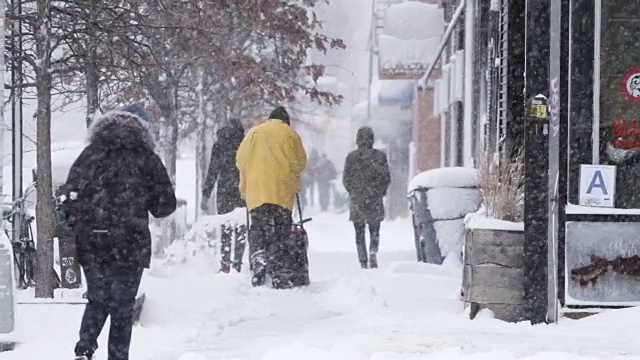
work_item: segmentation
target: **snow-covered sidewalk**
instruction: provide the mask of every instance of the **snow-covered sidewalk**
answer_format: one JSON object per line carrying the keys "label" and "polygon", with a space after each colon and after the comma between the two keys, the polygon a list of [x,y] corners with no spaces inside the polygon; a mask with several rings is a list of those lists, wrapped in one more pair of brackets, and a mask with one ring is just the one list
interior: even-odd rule
{"label": "snow-covered sidewalk", "polygon": [[[361,271],[356,257],[351,224],[346,221],[346,215],[319,215],[307,226],[310,233],[312,284],[309,288],[284,291],[250,288],[247,274],[218,275],[216,263],[204,261],[153,269],[144,280],[147,298],[140,326],[135,328],[131,358],[135,360],[261,359],[350,360],[440,359],[499,360],[523,359],[532,360],[640,359],[635,325],[640,318],[640,310],[633,309],[610,312],[579,321],[564,320],[557,326],[531,326],[527,324],[506,324],[482,315],[474,321],[469,321],[458,298],[460,268],[416,263],[411,224],[406,220],[383,224],[379,270]],[[22,343],[15,351],[1,354],[3,360],[70,359],[83,306],[71,305],[21,305],[19,309],[19,337]],[[104,333],[97,359],[106,359],[106,337]]]}

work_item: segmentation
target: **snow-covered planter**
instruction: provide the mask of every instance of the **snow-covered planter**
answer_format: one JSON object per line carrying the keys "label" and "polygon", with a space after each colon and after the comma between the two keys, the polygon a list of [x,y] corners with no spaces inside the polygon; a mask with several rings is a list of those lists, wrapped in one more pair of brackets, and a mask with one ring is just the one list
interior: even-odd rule
{"label": "snow-covered planter", "polygon": [[465,219],[465,241],[462,295],[466,304],[470,307],[470,318],[474,318],[480,309],[489,309],[494,313],[496,318],[511,322],[525,320],[524,297],[524,225],[520,220],[522,216],[523,184],[523,163],[517,159],[511,162],[498,163],[488,160],[480,166],[480,185],[483,196],[483,207],[476,213],[467,215]]}
{"label": "snow-covered planter", "polygon": [[467,214],[475,212],[479,207],[482,199],[479,188],[479,175],[477,170],[472,168],[452,167],[429,170],[419,174],[413,178],[409,185],[408,194],[412,211],[417,253],[418,260],[430,263],[442,264],[445,259],[461,263],[464,238],[464,219]]}

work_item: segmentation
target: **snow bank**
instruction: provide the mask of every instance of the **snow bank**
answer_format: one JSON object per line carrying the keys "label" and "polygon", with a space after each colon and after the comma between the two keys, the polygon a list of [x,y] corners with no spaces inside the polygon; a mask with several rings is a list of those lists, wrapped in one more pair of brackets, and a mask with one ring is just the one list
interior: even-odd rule
{"label": "snow bank", "polygon": [[465,227],[468,229],[485,229],[492,230],[515,231],[524,231],[524,222],[513,222],[489,218],[484,215],[477,213],[472,214],[468,214],[465,218]]}
{"label": "snow bank", "polygon": [[479,187],[480,183],[480,178],[478,170],[474,168],[464,167],[446,167],[426,171],[419,174],[414,177],[409,184],[408,189],[408,193],[409,193],[419,188],[439,188],[443,187],[454,188]]}
{"label": "snow bank", "polygon": [[437,5],[423,3],[416,1],[408,1],[403,3],[392,5],[386,11],[384,25],[384,34],[406,40],[418,39],[441,38],[445,27],[443,10],[439,9]]}
{"label": "snow bank", "polygon": [[202,216],[192,227],[183,238],[175,241],[165,250],[165,256],[162,260],[163,264],[168,265],[183,264],[189,262],[199,263],[204,266],[211,266],[212,263],[218,260],[218,253],[219,237],[222,225],[227,225],[246,224],[246,208],[239,208],[227,214],[208,216]]}
{"label": "snow bank", "polygon": [[200,355],[193,353],[187,353],[183,355],[177,360],[207,360],[207,358],[201,355]]}
{"label": "snow bank", "polygon": [[[147,280],[146,298],[140,320],[141,325],[148,327],[152,326],[169,327],[180,329],[187,329],[196,328],[201,325],[213,334],[218,334],[224,329],[247,321],[265,318],[273,315],[273,311],[263,305],[261,298],[265,295],[253,289],[248,278],[240,274],[216,274],[213,269],[197,266],[193,266],[189,268],[170,268],[172,282],[170,287],[164,286],[167,282],[167,278],[149,276]],[[202,334],[186,334],[190,336],[199,336]]]}
{"label": "snow bank", "polygon": [[344,277],[340,277],[330,283],[329,287],[324,289],[315,299],[318,305],[323,309],[332,313],[346,314],[356,311],[361,311],[381,308],[385,306],[385,299],[376,292],[375,287],[368,278],[363,275],[358,278]]}
{"label": "snow bank", "polygon": [[329,351],[319,349],[307,346],[299,342],[297,342],[287,347],[276,347],[269,350],[267,352],[261,359],[264,360],[296,360],[300,359],[311,360],[367,360],[368,358],[355,346],[346,344],[342,345],[340,344],[336,345]]}

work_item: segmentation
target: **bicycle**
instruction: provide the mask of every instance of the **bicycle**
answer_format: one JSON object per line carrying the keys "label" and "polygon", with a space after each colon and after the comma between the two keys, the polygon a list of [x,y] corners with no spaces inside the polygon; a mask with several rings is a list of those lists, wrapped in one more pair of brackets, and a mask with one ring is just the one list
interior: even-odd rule
{"label": "bicycle", "polygon": [[[7,224],[11,224],[12,227],[4,226],[5,233],[11,241],[13,251],[17,285],[18,289],[25,289],[35,285],[36,247],[32,228],[31,224],[36,218],[26,211],[27,197],[35,191],[35,184],[31,184],[25,191],[24,196],[10,203],[3,203],[3,221]],[[14,224],[16,219],[20,227],[18,240],[15,237],[15,229]],[[7,209],[6,206],[11,206],[11,209]]]}

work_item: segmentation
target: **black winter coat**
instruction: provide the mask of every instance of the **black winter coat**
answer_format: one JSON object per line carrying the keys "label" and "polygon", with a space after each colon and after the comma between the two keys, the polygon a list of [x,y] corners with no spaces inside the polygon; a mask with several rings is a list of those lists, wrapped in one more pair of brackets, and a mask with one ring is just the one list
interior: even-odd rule
{"label": "black winter coat", "polygon": [[237,208],[245,206],[239,190],[239,171],[236,165],[236,153],[244,137],[244,130],[238,120],[229,125],[222,128],[216,133],[218,138],[212,148],[210,162],[203,188],[203,198],[207,199],[211,196],[216,180],[218,183],[216,197],[218,214],[225,214],[230,212]]}
{"label": "black winter coat", "polygon": [[70,222],[76,237],[78,260],[82,266],[116,266],[132,268],[149,267],[152,250],[149,226],[149,213],[158,218],[167,217],[176,210],[176,197],[167,171],[158,155],[154,151],[154,143],[150,132],[139,124],[134,115],[122,112],[113,112],[95,120],[90,129],[89,143],[71,167],[63,192],[68,195],[72,190],[78,193],[78,199],[70,202]]}
{"label": "black winter coat", "polygon": [[383,200],[390,183],[390,173],[385,152],[373,148],[374,134],[371,129],[365,127],[358,130],[357,141],[358,148],[350,153],[346,159],[343,174],[343,184],[350,196],[350,220],[355,223],[380,223],[384,218],[384,205]]}

